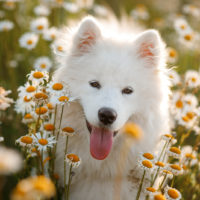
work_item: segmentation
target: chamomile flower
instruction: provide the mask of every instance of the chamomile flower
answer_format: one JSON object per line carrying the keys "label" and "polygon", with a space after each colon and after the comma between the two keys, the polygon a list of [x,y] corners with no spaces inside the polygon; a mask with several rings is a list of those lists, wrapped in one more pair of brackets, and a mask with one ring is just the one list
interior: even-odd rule
{"label": "chamomile flower", "polygon": [[164,169],[160,171],[160,174],[165,177],[165,175],[168,180],[168,178],[171,179],[173,178],[173,174],[170,170]]}
{"label": "chamomile flower", "polygon": [[197,153],[192,147],[192,146],[187,145],[183,147],[182,150],[182,155],[181,159],[182,163],[183,163],[186,165],[190,164],[188,165],[192,166],[194,165],[197,164],[198,160],[197,157]]}
{"label": "chamomile flower", "polygon": [[67,127],[67,126],[63,128],[62,129],[62,134],[65,135],[70,136],[70,137],[75,135],[75,130],[71,127]]}
{"label": "chamomile flower", "polygon": [[167,200],[180,200],[182,197],[181,193],[176,189],[168,186],[166,188],[165,186],[164,193],[165,195]]}
{"label": "chamomile flower", "polygon": [[154,193],[154,194],[150,196],[150,200],[166,200],[165,196],[158,192]]}
{"label": "chamomile flower", "polygon": [[183,170],[181,166],[177,164],[169,164],[167,167],[168,170],[172,172],[175,176],[177,176],[181,174],[182,174]]}
{"label": "chamomile flower", "polygon": [[56,142],[55,138],[54,136],[50,137],[47,137],[47,134],[45,133],[44,132],[42,137],[41,133],[37,132],[39,133],[37,133],[34,135],[33,136],[35,146],[36,146],[39,151],[47,151],[47,148],[52,148]]}
{"label": "chamomile flower", "polygon": [[14,26],[13,22],[8,20],[3,20],[5,21],[0,21],[0,32],[4,31],[8,31],[12,30]]}
{"label": "chamomile flower", "polygon": [[184,96],[184,101],[187,107],[192,108],[190,109],[196,108],[197,104],[198,106],[198,101],[196,96],[192,94],[189,93]]}
{"label": "chamomile flower", "polygon": [[48,28],[48,22],[47,18],[43,17],[41,17],[36,19],[35,19],[31,22],[30,27],[31,25],[31,30],[36,33],[44,33],[42,32]]}
{"label": "chamomile flower", "polygon": [[144,193],[147,195],[149,195],[150,199],[152,195],[156,193],[157,190],[155,188],[151,187],[147,187],[146,189],[145,187]]}
{"label": "chamomile flower", "polygon": [[141,153],[140,157],[142,158],[140,159],[147,159],[151,161],[152,162],[154,162],[155,158],[155,156],[151,153],[147,152],[149,153]]}
{"label": "chamomile flower", "polygon": [[183,18],[179,18],[181,17],[177,18],[174,22],[174,26],[176,31],[181,35],[183,35],[187,33],[192,31],[192,30],[187,21]]}
{"label": "chamomile flower", "polygon": [[5,0],[4,4],[3,5],[5,9],[12,10],[16,7],[16,2],[18,1],[14,0]]}
{"label": "chamomile flower", "polygon": [[71,13],[76,13],[80,11],[80,7],[77,6],[77,4],[70,2],[66,2],[66,4],[65,2],[63,6],[65,9],[66,10]]}
{"label": "chamomile flower", "polygon": [[104,17],[106,17],[108,14],[108,10],[106,9],[107,8],[101,5],[97,5],[97,3],[93,8],[94,12],[98,15]]}
{"label": "chamomile flower", "polygon": [[136,8],[131,11],[131,15],[134,19],[138,19],[147,20],[149,19],[149,14],[146,7],[142,4],[138,5],[137,4]]}
{"label": "chamomile flower", "polygon": [[36,71],[31,71],[31,73],[26,76],[28,76],[28,80],[37,85],[42,84],[44,84],[45,80],[47,82],[49,78],[49,74],[45,71],[43,72],[35,70]]}
{"label": "chamomile flower", "polygon": [[175,147],[169,147],[166,152],[167,152],[168,155],[173,157],[176,158],[180,158],[181,156],[181,150],[179,148]]}
{"label": "chamomile flower", "polygon": [[53,96],[59,97],[64,95],[68,93],[69,93],[69,89],[68,89],[67,85],[62,82],[51,81],[47,86],[47,87],[46,91]]}
{"label": "chamomile flower", "polygon": [[145,159],[140,159],[138,163],[139,167],[143,169],[144,170],[151,172],[154,168],[154,166],[153,162],[149,161],[151,160]]}
{"label": "chamomile flower", "polygon": [[199,72],[198,72],[194,70],[188,70],[185,74],[185,82],[189,88],[195,88],[200,86],[200,79]]}
{"label": "chamomile flower", "polygon": [[34,95],[36,92],[37,88],[35,84],[30,84],[28,81],[24,86],[20,86],[18,89],[19,95],[19,97],[24,98],[25,101],[27,102],[31,101],[31,99]]}
{"label": "chamomile flower", "polygon": [[56,40],[52,43],[51,47],[53,51],[56,55],[62,56],[66,56],[67,50],[68,43],[67,45],[66,42],[63,40]]}
{"label": "chamomile flower", "polygon": [[156,162],[155,163],[155,168],[158,169],[159,168],[160,169],[164,169],[166,165],[164,162],[158,161]]}
{"label": "chamomile flower", "polygon": [[41,107],[37,107],[35,110],[35,113],[38,115],[40,115],[40,117],[45,117],[48,113],[47,114],[48,109],[46,107],[42,106],[39,106]]}
{"label": "chamomile flower", "polygon": [[22,165],[22,159],[19,153],[13,150],[0,146],[0,175],[9,175],[7,174],[18,172]]}
{"label": "chamomile flower", "polygon": [[200,16],[200,8],[194,5],[190,4],[187,4],[183,6],[183,11],[186,15],[187,14],[191,15],[197,18]]}
{"label": "chamomile flower", "polygon": [[48,71],[50,70],[52,66],[52,62],[48,57],[44,56],[42,57],[40,57],[35,60],[34,64],[33,68],[34,66],[34,69],[41,71]]}
{"label": "chamomile flower", "polygon": [[32,136],[28,135],[24,135],[26,136],[22,136],[16,140],[16,144],[18,144],[23,147],[29,147],[30,148],[33,144],[33,140]]}
{"label": "chamomile flower", "polygon": [[174,64],[177,60],[178,59],[178,55],[177,51],[173,48],[172,47],[168,47],[167,50],[167,59],[168,63]]}
{"label": "chamomile flower", "polygon": [[39,39],[37,34],[30,32],[24,34],[20,37],[19,42],[20,46],[29,50],[33,49],[37,45],[38,39]]}
{"label": "chamomile flower", "polygon": [[48,102],[48,96],[45,92],[41,91],[43,92],[39,91],[35,93],[33,97],[33,101],[36,102],[37,106],[38,105],[44,104]]}
{"label": "chamomile flower", "polygon": [[67,154],[65,157],[65,161],[71,166],[74,168],[80,167],[79,166],[81,163],[81,159],[77,156],[79,155],[74,154],[70,153],[72,154]]}
{"label": "chamomile flower", "polygon": [[175,144],[177,141],[172,134],[164,134],[163,136],[162,134],[162,139],[173,144]]}
{"label": "chamomile flower", "polygon": [[55,40],[57,38],[58,34],[58,29],[55,27],[51,27],[51,28],[44,30],[43,35],[44,40],[51,41]]}
{"label": "chamomile flower", "polygon": [[22,123],[27,124],[32,123],[36,121],[36,118],[34,114],[32,113],[29,113],[25,114],[22,120]]}
{"label": "chamomile flower", "polygon": [[71,98],[70,99],[67,95],[63,95],[61,96],[52,96],[50,100],[53,105],[57,105],[55,104],[60,105],[64,105],[73,101],[75,99]]}
{"label": "chamomile flower", "polygon": [[168,76],[173,87],[174,86],[175,86],[181,83],[181,80],[179,75],[175,70],[172,70],[168,71]]}
{"label": "chamomile flower", "polygon": [[39,5],[34,8],[34,13],[38,16],[47,16],[51,13],[50,12],[49,8],[43,5]]}
{"label": "chamomile flower", "polygon": [[47,132],[49,134],[51,134],[55,129],[55,128],[54,124],[50,123],[51,122],[47,122],[43,124],[43,130]]}

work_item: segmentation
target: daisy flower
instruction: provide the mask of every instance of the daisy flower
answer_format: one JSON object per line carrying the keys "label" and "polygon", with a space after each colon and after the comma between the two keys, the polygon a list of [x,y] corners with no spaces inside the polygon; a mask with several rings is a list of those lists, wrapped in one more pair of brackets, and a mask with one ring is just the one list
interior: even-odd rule
{"label": "daisy flower", "polygon": [[41,151],[47,151],[47,148],[52,148],[56,142],[55,138],[54,136],[50,137],[49,136],[48,138],[46,133],[43,133],[43,137],[39,132],[37,133],[34,135],[33,134],[34,143],[38,150]]}
{"label": "daisy flower", "polygon": [[42,92],[38,91],[40,92],[35,93],[33,97],[33,101],[37,103],[36,104],[40,105],[43,104],[47,103],[48,101],[48,95],[46,93]]}
{"label": "daisy flower", "polygon": [[179,18],[181,17],[177,18],[174,22],[174,27],[177,32],[181,35],[185,35],[184,34],[192,31],[191,27],[189,25],[185,19],[183,18]]}
{"label": "daisy flower", "polygon": [[66,44],[66,41],[62,40],[58,39],[60,40],[56,40],[52,43],[51,47],[53,51],[56,55],[62,56],[66,56],[67,52],[67,48],[69,44]]}
{"label": "daisy flower", "polygon": [[35,60],[34,64],[33,68],[34,66],[34,69],[41,71],[48,71],[50,70],[52,66],[52,62],[48,57],[44,56],[42,57],[40,57]]}
{"label": "daisy flower", "polygon": [[43,130],[47,132],[47,134],[51,134],[55,129],[55,127],[52,123],[48,122],[47,122],[43,124]]}
{"label": "daisy flower", "polygon": [[179,148],[175,147],[169,147],[166,152],[167,152],[168,155],[173,157],[176,158],[180,158],[181,156],[181,150]]}
{"label": "daisy flower", "polygon": [[0,146],[0,175],[9,175],[7,174],[18,172],[22,165],[22,159],[19,153],[13,150]]}
{"label": "daisy flower", "polygon": [[163,136],[162,134],[162,139],[166,141],[167,142],[171,142],[169,143],[175,144],[177,141],[172,134],[164,134]]}
{"label": "daisy flower", "polygon": [[75,154],[67,154],[65,157],[65,161],[71,166],[74,168],[80,167],[79,166],[81,163],[81,159]]}
{"label": "daisy flower", "polygon": [[16,144],[18,144],[23,147],[31,147],[33,144],[33,138],[29,135],[24,135],[26,136],[22,136],[16,140]]}
{"label": "daisy flower", "polygon": [[169,164],[167,167],[168,170],[172,172],[175,176],[177,176],[181,174],[182,174],[183,170],[181,166],[177,164]]}
{"label": "daisy flower", "polygon": [[152,163],[155,159],[155,156],[151,153],[141,153],[140,157],[142,158],[140,159],[147,159],[151,161]]}
{"label": "daisy flower", "polygon": [[66,127],[62,128],[62,134],[65,135],[70,136],[70,137],[75,135],[75,132],[73,128],[69,127]]}
{"label": "daisy flower", "polygon": [[190,107],[191,109],[196,108],[197,104],[198,106],[198,101],[196,96],[192,94],[189,94],[189,93],[185,95],[184,98],[184,102],[186,103],[187,107]]}
{"label": "daisy flower", "polygon": [[36,121],[35,115],[29,113],[25,114],[25,115],[22,120],[22,123],[27,124],[32,123]]}
{"label": "daisy flower", "polygon": [[20,46],[29,50],[33,49],[33,47],[34,49],[36,45],[38,41],[38,39],[39,39],[37,34],[30,32],[24,34],[20,37],[19,42]]}
{"label": "daisy flower", "polygon": [[34,13],[38,16],[47,16],[51,13],[50,12],[49,8],[43,5],[39,5],[34,8]]}
{"label": "daisy flower", "polygon": [[157,190],[155,188],[151,187],[147,187],[146,189],[145,187],[144,193],[147,195],[149,195],[150,199],[152,195],[156,193]]}
{"label": "daisy flower", "polygon": [[145,159],[141,159],[138,163],[139,167],[146,171],[147,171],[151,172],[154,168],[154,167],[153,163],[149,160]]}
{"label": "daisy flower", "polygon": [[42,84],[44,84],[45,80],[47,82],[49,78],[49,76],[48,72],[45,71],[43,72],[35,70],[36,71],[31,71],[31,73],[26,76],[28,76],[28,80],[37,85]]}
{"label": "daisy flower", "polygon": [[106,17],[108,14],[108,10],[106,9],[107,8],[101,5],[97,5],[97,3],[93,8],[94,12],[98,15],[104,17]]}
{"label": "daisy flower", "polygon": [[25,98],[23,99],[27,102],[31,101],[31,99],[36,92],[37,88],[35,84],[30,84],[28,81],[24,86],[20,86],[18,89],[19,94],[18,94],[20,98]]}
{"label": "daisy flower", "polygon": [[164,176],[165,178],[165,175],[167,180],[168,178],[171,179],[173,178],[173,173],[170,171],[166,169],[164,169],[160,171],[160,174]]}
{"label": "daisy flower", "polygon": [[64,95],[60,96],[52,96],[50,100],[53,105],[57,105],[55,104],[60,105],[64,105],[71,102],[75,100],[75,98],[69,98],[68,96]]}
{"label": "daisy flower", "polygon": [[48,110],[46,107],[42,106],[37,108],[36,107],[35,112],[36,114],[41,116],[42,118],[42,115],[46,115]]}
{"label": "daisy flower", "polygon": [[164,195],[165,195],[167,200],[180,200],[182,197],[181,193],[176,189],[168,186],[166,188],[165,186]]}
{"label": "daisy flower", "polygon": [[194,70],[188,70],[185,74],[185,82],[189,88],[195,88],[200,86],[200,79],[199,72],[198,72]]}
{"label": "daisy flower", "polygon": [[167,50],[167,59],[168,63],[174,64],[177,60],[178,58],[178,54],[177,52],[174,48],[170,47],[169,47],[165,50]]}
{"label": "daisy flower", "polygon": [[51,27],[51,28],[44,30],[43,35],[44,40],[51,41],[55,40],[57,37],[58,33],[58,29],[55,27]]}
{"label": "daisy flower", "polygon": [[3,5],[5,9],[12,10],[16,7],[16,2],[18,1],[14,0],[5,0],[4,4]]}
{"label": "daisy flower", "polygon": [[131,16],[135,19],[148,20],[149,18],[149,14],[146,7],[142,4],[138,5],[137,4],[136,8],[131,11]]}
{"label": "daisy flower", "polygon": [[45,17],[42,17],[35,19],[31,22],[30,27],[31,30],[36,33],[43,33],[44,30],[47,30],[48,26],[48,19]]}
{"label": "daisy flower", "polygon": [[11,31],[9,30],[13,29],[14,25],[13,22],[12,22],[8,20],[3,20],[5,21],[0,21],[0,32],[3,31]]}
{"label": "daisy flower", "polygon": [[72,13],[76,13],[80,11],[80,9],[77,5],[77,4],[71,2],[67,2],[63,4],[64,9],[69,12]]}
{"label": "daisy flower", "polygon": [[173,87],[174,86],[175,86],[181,83],[181,80],[179,74],[174,70],[169,70],[168,72],[168,76]]}
{"label": "daisy flower", "polygon": [[197,164],[198,161],[197,156],[197,152],[194,150],[193,150],[192,146],[187,145],[183,147],[182,150],[182,155],[181,159],[182,163],[186,164],[190,164],[190,166],[195,166],[193,165]]}
{"label": "daisy flower", "polygon": [[158,162],[155,162],[155,168],[159,169],[157,168],[161,169],[164,169],[165,167],[165,163],[160,161],[156,161]]}
{"label": "daisy flower", "polygon": [[51,81],[47,86],[47,87],[46,91],[52,96],[54,96],[59,97],[64,95],[65,94],[69,93],[69,89],[68,89],[66,84],[59,82]]}
{"label": "daisy flower", "polygon": [[150,196],[150,200],[166,200],[165,196],[160,193],[156,192],[156,193]]}
{"label": "daisy flower", "polygon": [[191,15],[197,18],[200,17],[200,9],[196,6],[191,4],[187,4],[183,6],[183,11],[186,15],[187,14]]}

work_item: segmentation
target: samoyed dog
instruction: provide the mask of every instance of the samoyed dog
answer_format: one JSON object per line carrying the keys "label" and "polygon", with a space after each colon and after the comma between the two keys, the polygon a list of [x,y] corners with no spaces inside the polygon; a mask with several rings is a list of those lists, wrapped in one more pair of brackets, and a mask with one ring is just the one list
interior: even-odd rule
{"label": "samoyed dog", "polygon": [[[61,65],[55,73],[55,80],[60,81],[67,84],[72,96],[78,98],[64,109],[62,127],[70,126],[77,132],[74,136],[69,138],[68,148],[68,152],[76,154],[81,158],[81,165],[72,171],[75,171],[70,188],[70,200],[133,200],[136,196],[143,171],[139,165],[137,159],[141,152],[151,152],[155,150],[161,135],[168,131],[168,105],[169,87],[165,65],[165,46],[159,34],[156,30],[147,30],[137,34],[126,33],[126,37],[122,37],[123,30],[119,28],[119,32],[114,31],[113,34],[108,34],[109,25],[106,28],[93,17],[85,17],[80,23],[75,30],[70,33],[65,33],[60,38],[67,46],[66,54],[61,57],[59,61]],[[60,182],[62,185],[64,180],[63,176],[64,166],[65,136],[60,136],[57,147],[56,164],[56,170],[60,176]],[[127,135],[123,133],[123,126],[128,122],[132,122],[141,128],[143,137],[139,140],[131,142],[126,142],[132,139],[126,140]],[[148,184],[148,175],[144,183]],[[144,194],[142,194],[140,199],[144,199]]]}

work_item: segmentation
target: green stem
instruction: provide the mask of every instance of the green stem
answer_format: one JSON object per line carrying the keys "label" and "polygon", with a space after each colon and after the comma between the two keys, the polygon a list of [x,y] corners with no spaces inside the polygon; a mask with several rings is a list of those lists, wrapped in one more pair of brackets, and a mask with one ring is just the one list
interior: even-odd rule
{"label": "green stem", "polygon": [[67,190],[66,177],[66,163],[65,158],[67,153],[68,141],[68,137],[70,136],[66,136],[66,143],[64,157],[64,184],[65,196],[66,199],[67,195]]}
{"label": "green stem", "polygon": [[144,171],[140,184],[136,198],[136,200],[140,200],[139,199],[141,192],[142,188],[145,175],[146,174],[146,170],[144,170]]}
{"label": "green stem", "polygon": [[162,181],[162,182],[159,187],[160,191],[161,190],[164,183],[166,179],[167,175],[166,173]]}
{"label": "green stem", "polygon": [[171,187],[173,187],[175,179],[175,177],[174,175],[171,183]]}
{"label": "green stem", "polygon": [[160,167],[158,167],[156,174],[152,182],[151,187],[153,186],[157,178],[159,173]]}
{"label": "green stem", "polygon": [[166,141],[165,145],[164,146],[158,159],[159,162],[161,158],[166,147],[168,142]]}
{"label": "green stem", "polygon": [[70,166],[69,175],[67,187],[67,193],[66,191],[67,195],[66,193],[67,197],[66,200],[69,200],[69,192],[70,194],[69,190],[70,191],[71,177],[72,167],[72,163]]}

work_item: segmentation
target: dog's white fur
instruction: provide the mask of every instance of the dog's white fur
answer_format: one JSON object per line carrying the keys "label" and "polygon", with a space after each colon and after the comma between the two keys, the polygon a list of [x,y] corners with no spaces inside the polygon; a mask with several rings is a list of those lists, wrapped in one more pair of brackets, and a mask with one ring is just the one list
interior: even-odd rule
{"label": "dog's white fur", "polygon": [[[116,199],[131,200],[135,198],[140,180],[142,175],[142,171],[137,165],[137,159],[140,152],[150,152],[154,150],[162,133],[168,132],[168,103],[169,87],[166,75],[165,62],[165,46],[156,30],[148,30],[135,36],[129,35],[129,37],[121,39],[120,33],[107,36],[104,30],[93,17],[86,17],[81,22],[76,31],[67,35],[68,40],[61,38],[69,47],[66,56],[61,58],[61,67],[55,72],[55,80],[68,83],[72,96],[78,97],[79,100],[65,107],[62,126],[72,126],[76,131],[76,136],[70,137],[68,149],[68,152],[75,153],[81,158],[82,162],[79,168],[74,170],[75,172],[70,191],[70,200],[112,200]],[[137,124],[143,130],[143,137],[140,141],[130,142],[123,133],[119,132],[114,141],[111,152],[105,160],[96,160],[90,155],[89,132],[86,126],[86,119],[93,125],[98,126],[99,122],[98,115],[98,110],[102,107],[112,107],[117,113],[117,119],[110,128],[113,131],[121,129],[127,121],[131,121]],[[60,175],[60,183],[63,184],[63,163],[65,143],[65,137],[61,136],[58,143],[56,163],[56,170]],[[131,95],[125,95],[121,93],[122,89],[130,85],[135,90]],[[90,80],[95,80],[99,81],[101,85],[101,89],[92,88],[89,84]]]}

